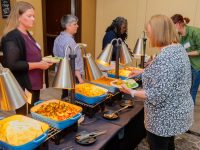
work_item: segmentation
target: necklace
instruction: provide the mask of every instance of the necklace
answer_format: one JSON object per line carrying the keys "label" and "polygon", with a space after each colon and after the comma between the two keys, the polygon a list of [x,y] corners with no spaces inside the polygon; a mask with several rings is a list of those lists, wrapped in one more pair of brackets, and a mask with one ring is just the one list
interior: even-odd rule
{"label": "necklace", "polygon": [[17,29],[21,32],[26,35],[28,35],[27,31],[22,29],[18,27]]}

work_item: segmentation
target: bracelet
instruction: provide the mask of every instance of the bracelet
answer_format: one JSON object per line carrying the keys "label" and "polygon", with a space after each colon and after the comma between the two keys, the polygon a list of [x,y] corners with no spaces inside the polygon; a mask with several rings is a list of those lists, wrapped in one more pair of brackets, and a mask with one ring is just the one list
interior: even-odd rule
{"label": "bracelet", "polygon": [[135,90],[131,90],[131,92],[130,93],[133,98],[134,98],[135,94],[137,91]]}

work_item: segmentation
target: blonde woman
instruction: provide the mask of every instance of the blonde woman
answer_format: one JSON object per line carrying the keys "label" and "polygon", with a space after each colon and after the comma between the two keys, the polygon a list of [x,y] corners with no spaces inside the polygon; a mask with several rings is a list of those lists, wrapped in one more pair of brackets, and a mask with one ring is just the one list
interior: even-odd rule
{"label": "blonde woman", "polygon": [[[43,70],[47,69],[53,64],[41,61],[42,59],[41,53],[41,49],[39,45],[30,34],[27,30],[34,26],[33,25],[35,20],[34,8],[31,4],[26,2],[20,1],[15,4],[10,15],[8,19],[7,25],[4,31],[4,34],[1,42],[2,46],[3,54],[3,66],[9,68],[19,83],[22,88],[29,90],[32,94],[32,103],[39,100],[40,90],[42,88],[43,78]],[[21,106],[23,107],[15,111],[21,114],[25,114],[26,112],[25,106]]]}
{"label": "blonde woman", "polygon": [[[142,90],[136,90],[128,89],[124,85],[122,91],[132,95],[132,97],[136,97],[144,100],[145,119],[144,121],[147,132],[147,137],[149,145],[151,150],[175,150],[174,140],[174,136],[185,132],[189,129],[192,124],[193,118],[193,111],[194,107],[191,95],[190,96],[191,74],[190,62],[187,54],[185,50],[181,44],[179,44],[179,39],[172,21],[171,19],[163,15],[155,15],[147,22],[146,27],[147,35],[150,41],[151,46],[157,48],[160,52],[150,65],[146,67],[142,74],[143,88]],[[136,72],[135,74],[137,75],[140,73]]]}

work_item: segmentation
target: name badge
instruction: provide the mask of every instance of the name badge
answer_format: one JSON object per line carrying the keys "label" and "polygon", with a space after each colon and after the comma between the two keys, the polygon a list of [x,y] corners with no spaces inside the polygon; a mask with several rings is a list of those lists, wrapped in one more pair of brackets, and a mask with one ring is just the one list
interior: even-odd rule
{"label": "name badge", "polygon": [[36,42],[36,46],[41,50],[41,46]]}
{"label": "name badge", "polygon": [[185,49],[190,48],[191,44],[190,46],[190,42],[188,42],[184,44],[184,47]]}

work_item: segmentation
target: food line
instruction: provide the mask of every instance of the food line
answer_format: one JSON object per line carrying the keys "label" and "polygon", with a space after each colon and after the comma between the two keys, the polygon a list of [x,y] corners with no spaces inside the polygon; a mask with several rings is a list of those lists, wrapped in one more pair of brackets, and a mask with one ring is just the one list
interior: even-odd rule
{"label": "food line", "polygon": [[[135,101],[134,106],[134,108],[127,109],[120,113],[120,115],[119,119],[115,120],[108,120],[101,117],[101,113],[97,113],[95,117],[91,118],[85,116],[85,121],[79,124],[77,132],[72,131],[67,133],[68,134],[61,134],[62,136],[62,141],[59,143],[55,144],[55,141],[49,140],[40,146],[41,147],[45,149],[53,150],[58,149],[63,149],[69,147],[74,150],[89,150],[108,149],[112,148],[117,150],[128,149],[134,149],[137,145],[143,138],[145,135],[145,131],[143,121],[143,103],[138,101]],[[92,143],[88,146],[84,146],[77,143],[75,140],[76,135],[83,131],[88,131],[89,133],[95,131],[102,131],[106,129],[106,133],[97,137],[96,136],[96,140],[93,145]],[[106,106],[106,109],[110,109],[117,110],[121,107],[118,105],[118,101],[115,101],[112,106]],[[0,112],[0,115],[7,116],[11,114],[11,113]],[[121,138],[123,139],[119,139],[119,135]]]}
{"label": "food line", "polygon": [[[62,106],[60,101],[57,100],[56,102],[51,102],[51,103],[47,101],[44,102],[35,106],[31,109],[32,111],[33,118],[35,118],[38,120],[40,120],[45,122],[48,124],[52,125],[52,122],[56,122],[53,126],[54,127],[59,129],[59,125],[57,127],[57,123],[58,124],[64,120],[69,120],[72,118],[72,120],[74,120],[73,118],[77,118],[76,119],[72,124],[60,128],[62,130],[73,124],[77,122],[77,121],[80,117],[80,115],[76,116],[78,113],[82,111],[79,107],[79,109],[75,114],[73,111],[68,114],[65,113],[65,111],[60,111],[55,108],[59,108],[62,110],[66,107],[70,108],[68,106]],[[111,78],[107,77],[103,77],[99,79],[97,79],[97,83],[99,84],[103,84],[104,86],[102,87],[100,87],[96,85],[90,83],[86,83],[81,85],[77,85],[76,90],[77,91],[76,96],[77,101],[87,104],[87,98],[90,106],[91,104],[92,106],[97,105],[104,101],[107,97],[107,99],[112,97],[113,93],[108,95],[108,91],[109,89],[110,88],[106,89],[103,88],[105,85],[113,87],[111,84],[112,81],[110,82],[111,79],[114,81],[116,80]],[[9,147],[11,145],[4,145],[7,141],[5,141],[3,142],[3,146],[7,146]],[[123,84],[122,80],[118,79],[121,84]],[[115,92],[119,90],[115,87],[114,88]],[[93,92],[92,91],[91,93],[92,89],[96,89]],[[49,112],[49,114],[45,112],[48,110]],[[20,146],[16,144],[15,142],[15,146]],[[66,105],[65,102],[62,104],[65,105]],[[38,113],[40,117],[39,118],[39,119],[38,118]],[[125,72],[127,71],[125,68]],[[45,107],[45,105],[47,106],[49,107]],[[124,73],[123,70],[122,73]],[[119,85],[120,84],[116,85],[119,86]],[[93,99],[91,98],[92,96],[93,98]],[[36,109],[37,107],[38,109],[38,110]],[[65,123],[64,123],[65,125],[67,124]],[[30,142],[29,140],[28,144]],[[57,131],[60,132],[59,130]]]}

